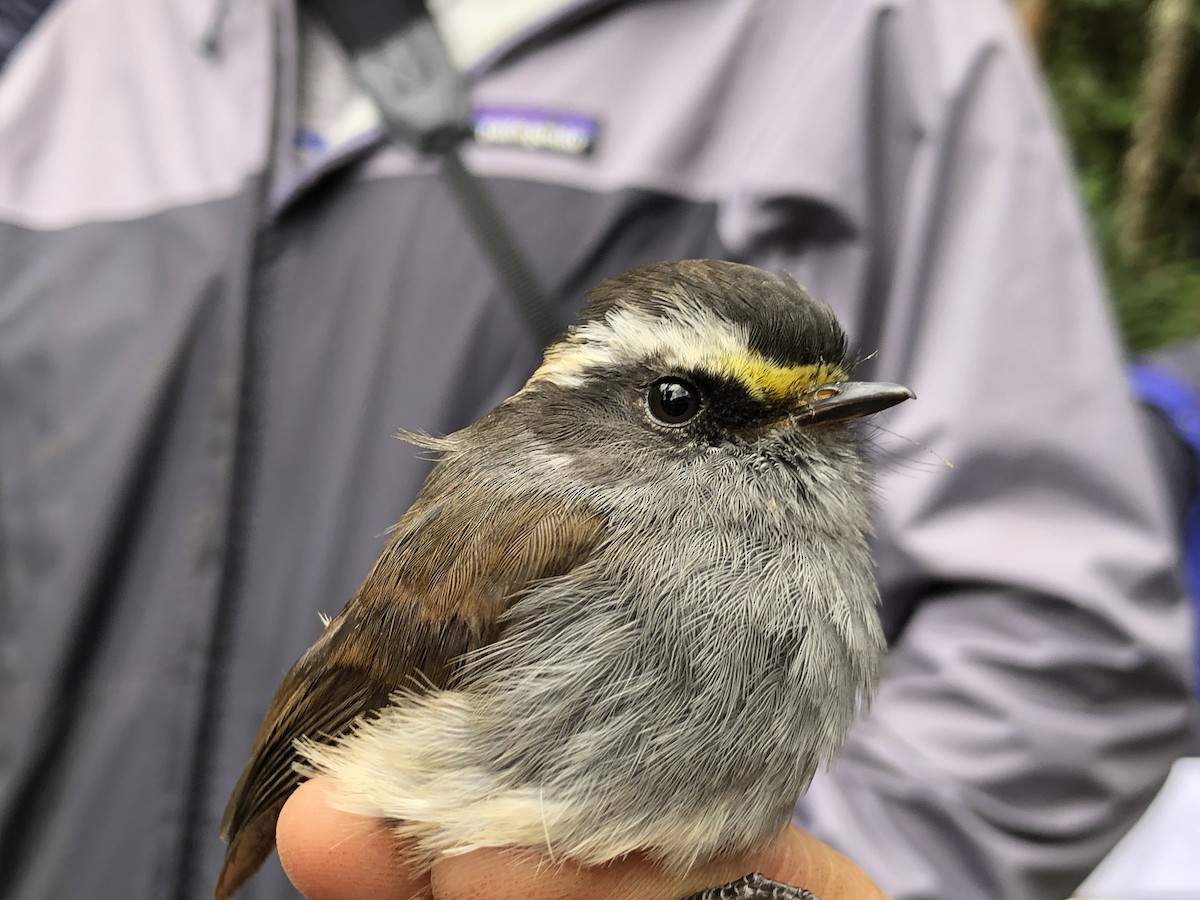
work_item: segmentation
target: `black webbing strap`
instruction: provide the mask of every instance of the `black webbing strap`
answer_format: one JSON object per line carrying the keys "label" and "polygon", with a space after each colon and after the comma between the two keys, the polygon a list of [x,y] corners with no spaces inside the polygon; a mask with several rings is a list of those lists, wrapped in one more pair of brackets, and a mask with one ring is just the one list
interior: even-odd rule
{"label": "black webbing strap", "polygon": [[464,166],[456,148],[473,133],[467,90],[428,14],[424,0],[309,0],[311,6],[329,25],[346,50],[357,79],[377,104],[390,135],[424,153],[441,156],[443,174],[481,247],[535,339],[544,346],[557,337],[560,330],[550,304],[540,288],[525,257],[482,182]]}

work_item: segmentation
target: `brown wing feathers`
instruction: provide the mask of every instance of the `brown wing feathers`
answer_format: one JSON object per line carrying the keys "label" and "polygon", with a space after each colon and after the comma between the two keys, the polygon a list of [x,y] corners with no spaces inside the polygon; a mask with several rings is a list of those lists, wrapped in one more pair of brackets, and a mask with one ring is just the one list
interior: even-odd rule
{"label": "brown wing feathers", "polygon": [[274,695],[252,749],[251,758],[229,801],[221,830],[229,844],[215,892],[217,900],[231,896],[259,867],[274,845],[275,824],[283,804],[302,779],[293,770],[297,737],[334,738],[346,732],[357,719],[384,705],[395,691],[445,687],[451,682],[461,656],[496,639],[503,611],[531,582],[565,573],[586,560],[603,536],[603,519],[574,505],[569,509],[556,498],[530,496],[492,497],[490,502],[435,498],[440,474],[435,471],[422,495],[397,526],[384,552],[347,606],[289,672]]}

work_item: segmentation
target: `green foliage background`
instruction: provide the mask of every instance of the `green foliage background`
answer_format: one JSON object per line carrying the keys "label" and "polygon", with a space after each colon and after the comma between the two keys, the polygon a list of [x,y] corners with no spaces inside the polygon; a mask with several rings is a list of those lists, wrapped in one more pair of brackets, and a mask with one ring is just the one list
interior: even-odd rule
{"label": "green foliage background", "polygon": [[1147,48],[1146,15],[1150,0],[1056,0],[1045,33],[1042,61],[1071,143],[1126,342],[1133,352],[1148,349],[1172,340],[1200,334],[1200,5],[1191,24],[1189,57],[1153,209],[1152,238],[1138,261],[1123,259],[1117,248],[1115,218],[1122,163],[1138,111],[1142,67]]}

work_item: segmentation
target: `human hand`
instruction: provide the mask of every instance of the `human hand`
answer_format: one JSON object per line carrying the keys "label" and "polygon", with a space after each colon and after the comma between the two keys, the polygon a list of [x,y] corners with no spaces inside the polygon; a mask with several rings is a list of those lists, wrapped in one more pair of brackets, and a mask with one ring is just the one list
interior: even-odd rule
{"label": "human hand", "polygon": [[383,822],[336,811],[328,805],[325,785],[319,779],[302,784],[285,805],[277,826],[277,844],[284,869],[299,891],[311,900],[398,900],[432,896],[440,900],[596,900],[677,900],[709,887],[727,883],[755,870],[783,883],[803,886],[823,900],[875,900],[886,897],[860,869],[845,857],[794,826],[787,827],[769,847],[753,855],[717,861],[675,878],[645,859],[631,858],[600,867],[581,867],[570,864],[551,865],[501,850],[482,850],[439,860],[428,873],[415,873],[405,861],[402,846]]}

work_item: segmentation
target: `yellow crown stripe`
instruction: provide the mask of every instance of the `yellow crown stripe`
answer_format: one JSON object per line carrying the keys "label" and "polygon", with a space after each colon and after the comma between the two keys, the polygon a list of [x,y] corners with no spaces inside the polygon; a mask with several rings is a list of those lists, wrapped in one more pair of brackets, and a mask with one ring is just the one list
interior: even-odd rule
{"label": "yellow crown stripe", "polygon": [[821,385],[848,380],[848,374],[841,366],[825,363],[808,364],[793,366],[782,366],[756,353],[748,353],[717,359],[717,367],[704,366],[715,375],[735,380],[745,386],[752,396],[760,399],[783,400],[797,397]]}

